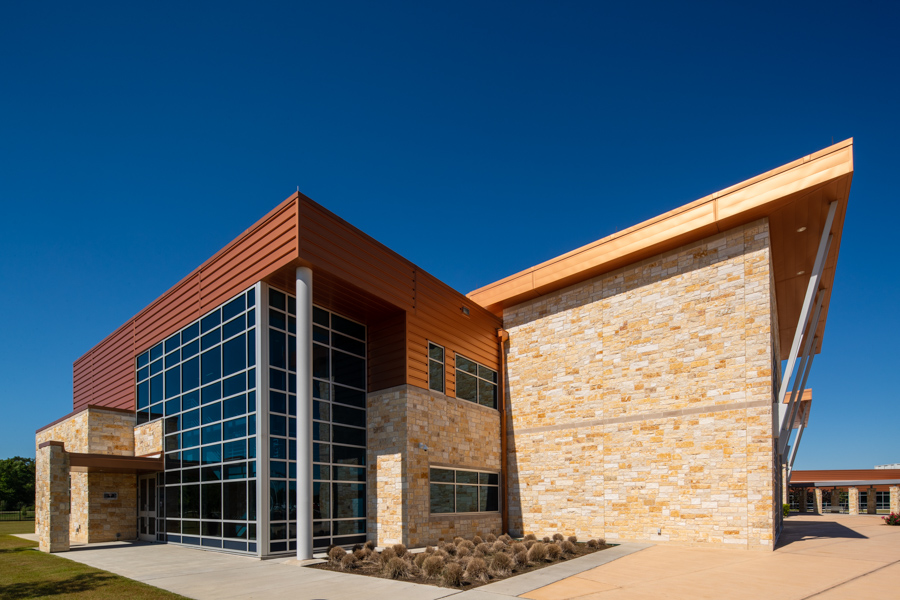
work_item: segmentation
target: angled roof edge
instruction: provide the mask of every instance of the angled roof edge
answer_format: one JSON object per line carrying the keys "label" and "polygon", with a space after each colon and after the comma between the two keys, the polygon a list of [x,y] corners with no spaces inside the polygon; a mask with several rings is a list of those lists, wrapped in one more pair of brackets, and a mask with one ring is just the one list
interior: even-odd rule
{"label": "angled roof edge", "polygon": [[[468,293],[468,297],[498,315],[502,315],[503,309],[560,289],[680,246],[764,217],[784,205],[783,201],[853,173],[853,139],[850,138],[786,164],[677,208]],[[847,202],[846,197],[834,199]]]}

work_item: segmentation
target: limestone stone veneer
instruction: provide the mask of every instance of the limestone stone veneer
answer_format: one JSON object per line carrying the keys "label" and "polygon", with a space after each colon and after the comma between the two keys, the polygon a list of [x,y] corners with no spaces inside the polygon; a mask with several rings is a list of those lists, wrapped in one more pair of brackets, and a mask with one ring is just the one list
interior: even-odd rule
{"label": "limestone stone veneer", "polygon": [[408,384],[368,394],[368,494],[367,515],[369,535],[380,545],[403,543],[411,547],[433,544],[459,536],[499,534],[501,527],[501,513],[472,513],[461,515],[430,515],[429,470],[430,466],[465,468],[500,472],[499,411]]}
{"label": "limestone stone veneer", "polygon": [[677,541],[771,549],[778,524],[780,468],[773,453],[773,359],[777,337],[768,220],[762,219],[506,309],[502,318],[510,337],[508,350],[510,527],[514,532],[547,535],[557,532],[617,540]]}

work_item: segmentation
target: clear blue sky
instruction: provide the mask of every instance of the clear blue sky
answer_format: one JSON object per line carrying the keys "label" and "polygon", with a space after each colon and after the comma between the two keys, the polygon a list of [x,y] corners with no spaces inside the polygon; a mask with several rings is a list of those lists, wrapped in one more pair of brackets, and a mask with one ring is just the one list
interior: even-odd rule
{"label": "clear blue sky", "polygon": [[260,3],[192,2],[124,3],[6,2],[0,24],[0,285],[0,457],[34,454],[33,430],[71,411],[72,362],[291,193],[299,189],[463,293],[848,137],[855,137],[855,172],[824,348],[810,376],[816,403],[796,468],[869,468],[877,463],[900,462],[895,374],[898,325],[895,226],[900,220],[895,185],[900,146],[897,3],[756,3],[737,9],[730,3],[646,3],[610,8],[599,2],[378,2]]}

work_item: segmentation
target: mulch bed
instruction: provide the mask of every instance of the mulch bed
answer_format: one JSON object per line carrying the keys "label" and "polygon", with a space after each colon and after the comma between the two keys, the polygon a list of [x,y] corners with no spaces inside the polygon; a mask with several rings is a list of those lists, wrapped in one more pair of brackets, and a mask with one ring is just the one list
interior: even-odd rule
{"label": "mulch bed", "polygon": [[[565,555],[554,561],[545,560],[541,563],[515,567],[509,576],[490,576],[488,582],[464,580],[461,586],[450,588],[468,590],[514,577],[597,552],[613,547],[609,545],[602,544],[597,548],[589,548],[586,543],[580,542],[575,544],[576,552],[573,554]],[[366,561],[360,561],[352,569],[344,569],[329,562],[313,565],[306,567],[344,573],[391,579],[384,571],[380,565]],[[440,578],[427,578],[419,572],[397,580],[401,581],[442,587],[443,585]]]}

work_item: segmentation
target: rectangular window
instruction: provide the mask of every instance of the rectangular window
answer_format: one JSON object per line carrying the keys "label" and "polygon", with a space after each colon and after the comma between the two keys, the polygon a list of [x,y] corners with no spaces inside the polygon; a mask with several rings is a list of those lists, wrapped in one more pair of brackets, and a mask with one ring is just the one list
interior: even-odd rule
{"label": "rectangular window", "polygon": [[499,474],[494,472],[487,472],[440,468],[430,468],[430,513],[435,514],[489,512],[499,512]]}
{"label": "rectangular window", "polygon": [[497,372],[462,356],[456,354],[456,397],[488,407],[497,408]]}
{"label": "rectangular window", "polygon": [[443,393],[445,390],[444,385],[445,377],[444,348],[433,343],[429,342],[428,347],[429,361],[429,389]]}

